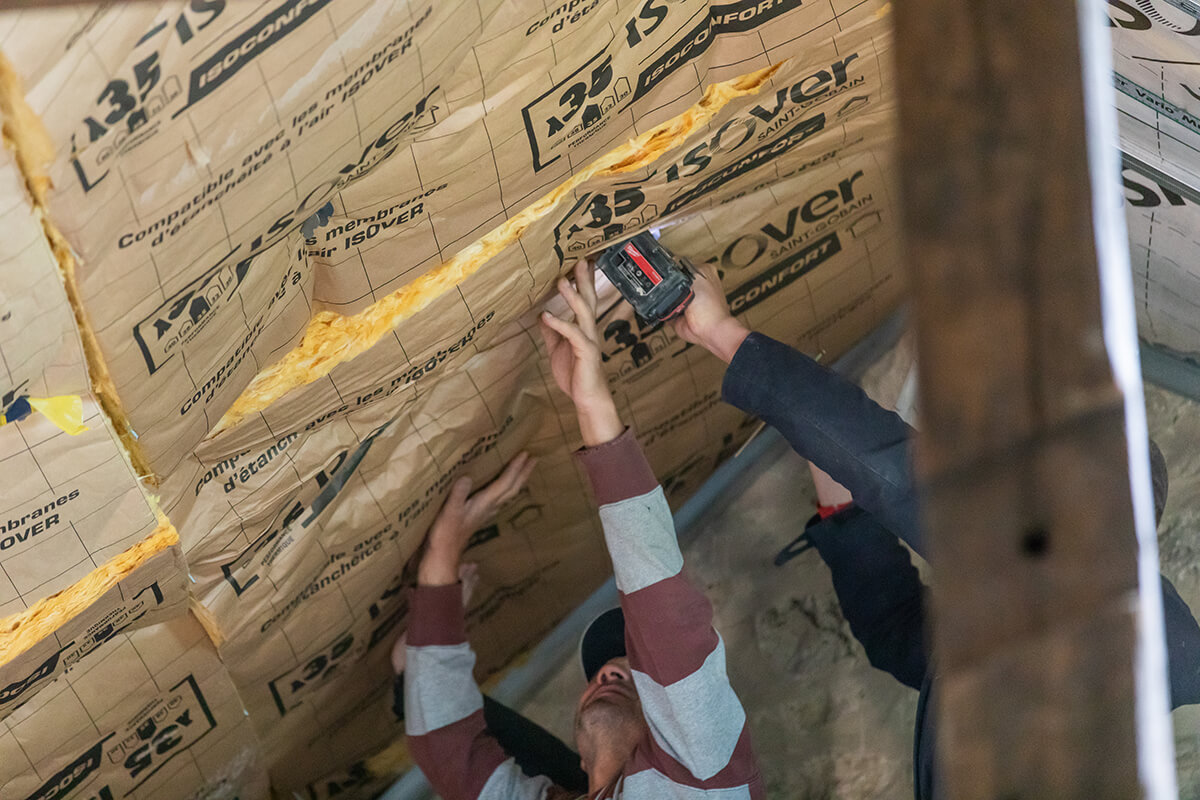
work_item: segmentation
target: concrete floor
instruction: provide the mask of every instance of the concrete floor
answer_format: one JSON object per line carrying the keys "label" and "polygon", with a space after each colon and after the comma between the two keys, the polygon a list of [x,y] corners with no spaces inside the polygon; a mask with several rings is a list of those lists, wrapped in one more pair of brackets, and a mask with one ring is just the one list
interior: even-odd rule
{"label": "concrete floor", "polygon": [[[774,449],[727,491],[684,550],[692,577],[704,588],[716,607],[716,625],[726,640],[731,679],[748,712],[755,744],[771,800],[904,800],[912,797],[912,733],[917,694],[870,666],[841,615],[826,568],[811,550],[778,569],[770,563],[776,552],[796,535],[813,508],[812,486],[805,463],[783,445]],[[1149,387],[1147,401],[1151,432],[1167,457],[1172,487],[1160,535],[1164,571],[1193,608],[1200,609],[1200,416],[1200,405],[1164,391]],[[565,664],[525,708],[525,713],[571,742],[571,713],[584,681],[575,660]],[[1181,798],[1200,798],[1200,707],[1188,707],[1174,713]],[[898,395],[912,360],[905,341],[862,381],[870,393],[884,404]]]}

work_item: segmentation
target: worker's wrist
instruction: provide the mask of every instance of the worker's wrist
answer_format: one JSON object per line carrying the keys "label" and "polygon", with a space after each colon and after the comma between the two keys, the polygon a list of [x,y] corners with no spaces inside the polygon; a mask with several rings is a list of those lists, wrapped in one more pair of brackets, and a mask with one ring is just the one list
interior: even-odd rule
{"label": "worker's wrist", "polygon": [[592,447],[609,442],[621,435],[625,428],[617,412],[615,404],[611,396],[606,394],[603,398],[597,398],[577,404],[576,408],[583,444],[587,447]]}
{"label": "worker's wrist", "polygon": [[751,332],[747,327],[734,317],[730,316],[723,319],[706,332],[702,341],[704,347],[727,364],[731,362],[741,345]]}
{"label": "worker's wrist", "polygon": [[433,552],[427,552],[423,558],[418,568],[417,582],[419,586],[437,587],[459,583],[458,573],[460,556],[456,554]]}

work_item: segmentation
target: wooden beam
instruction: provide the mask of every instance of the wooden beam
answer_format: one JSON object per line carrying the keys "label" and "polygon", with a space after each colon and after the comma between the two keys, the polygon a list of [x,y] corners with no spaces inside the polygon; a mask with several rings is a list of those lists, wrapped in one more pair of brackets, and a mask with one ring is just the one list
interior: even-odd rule
{"label": "wooden beam", "polygon": [[[1113,199],[1093,194],[1077,4],[1042,0],[964,3],[959,0],[908,0],[895,4],[900,115],[899,159],[920,371],[922,427],[917,464],[935,583],[933,604],[941,797],[998,800],[1134,798],[1146,796],[1139,766],[1136,684],[1138,555],[1128,466],[1124,398],[1114,377],[1106,340],[1098,246],[1093,206]],[[1115,140],[1110,169],[1117,171]]]}

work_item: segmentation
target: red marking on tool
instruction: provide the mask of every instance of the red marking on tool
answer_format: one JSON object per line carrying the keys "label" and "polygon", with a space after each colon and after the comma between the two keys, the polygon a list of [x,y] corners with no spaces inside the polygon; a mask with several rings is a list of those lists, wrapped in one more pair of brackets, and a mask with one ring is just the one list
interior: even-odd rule
{"label": "red marking on tool", "polygon": [[671,311],[663,317],[663,321],[670,320],[685,310],[688,305],[694,296],[694,291],[689,291],[688,295]]}
{"label": "red marking on tool", "polygon": [[661,283],[662,279],[660,275],[646,259],[631,243],[627,243],[623,249],[625,253],[631,257],[634,262],[654,285]]}

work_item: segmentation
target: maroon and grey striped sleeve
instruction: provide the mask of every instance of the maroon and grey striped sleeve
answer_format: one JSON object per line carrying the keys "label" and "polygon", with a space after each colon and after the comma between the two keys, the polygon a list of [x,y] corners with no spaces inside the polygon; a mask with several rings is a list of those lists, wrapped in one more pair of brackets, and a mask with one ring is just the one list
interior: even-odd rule
{"label": "maroon and grey striped sleeve", "polygon": [[528,778],[486,730],[481,696],[473,676],[475,657],[466,640],[461,585],[418,587],[412,596],[405,671],[405,721],[410,753],[438,794],[445,800],[541,800],[562,794],[546,777]]}
{"label": "maroon and grey striped sleeve", "polygon": [[724,644],[712,624],[712,608],[706,597],[685,576],[670,509],[640,447],[629,429],[618,438],[601,446],[581,450],[578,455],[589,476],[596,497],[626,621],[626,641],[635,683],[653,739],[644,770],[626,777],[626,791],[645,782],[648,792],[658,780],[696,791],[723,789],[722,798],[762,797],[762,786],[749,741],[744,710],[726,675]]}

